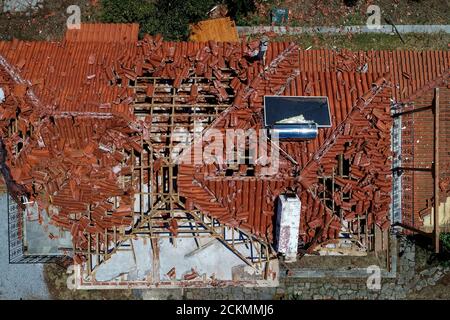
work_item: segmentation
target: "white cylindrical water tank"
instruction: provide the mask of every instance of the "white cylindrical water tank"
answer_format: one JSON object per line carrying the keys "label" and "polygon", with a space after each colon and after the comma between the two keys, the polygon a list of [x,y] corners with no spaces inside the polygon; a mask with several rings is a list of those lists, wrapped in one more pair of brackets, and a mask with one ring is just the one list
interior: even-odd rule
{"label": "white cylindrical water tank", "polygon": [[285,256],[285,262],[292,262],[296,261],[298,249],[298,244],[300,221],[301,202],[296,194],[288,195],[279,195],[277,213],[276,242],[277,251]]}

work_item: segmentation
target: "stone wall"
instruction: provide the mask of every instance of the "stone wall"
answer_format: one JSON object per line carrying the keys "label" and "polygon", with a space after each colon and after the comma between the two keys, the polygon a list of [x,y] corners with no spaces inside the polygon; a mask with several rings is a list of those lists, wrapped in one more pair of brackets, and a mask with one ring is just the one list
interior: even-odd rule
{"label": "stone wall", "polygon": [[227,300],[235,299],[239,300],[288,299],[300,300],[309,299],[337,299],[341,300],[352,299],[366,300],[371,299],[406,299],[410,294],[420,292],[423,288],[435,285],[445,274],[450,273],[450,268],[439,265],[433,265],[419,271],[416,265],[416,245],[405,238],[401,238],[398,242],[397,277],[381,279],[381,290],[369,290],[367,284],[367,278],[298,278],[282,276],[280,280],[280,286],[276,288],[245,288],[239,287],[196,289],[146,290],[140,293],[143,299],[210,299]]}

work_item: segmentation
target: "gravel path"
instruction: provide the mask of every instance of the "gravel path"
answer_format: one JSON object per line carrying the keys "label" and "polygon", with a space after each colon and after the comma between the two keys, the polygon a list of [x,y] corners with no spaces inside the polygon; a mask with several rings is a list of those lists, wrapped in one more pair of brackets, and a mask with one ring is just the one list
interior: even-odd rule
{"label": "gravel path", "polygon": [[48,291],[43,276],[43,264],[9,264],[8,237],[7,199],[6,194],[1,194],[0,197],[0,299],[49,299]]}

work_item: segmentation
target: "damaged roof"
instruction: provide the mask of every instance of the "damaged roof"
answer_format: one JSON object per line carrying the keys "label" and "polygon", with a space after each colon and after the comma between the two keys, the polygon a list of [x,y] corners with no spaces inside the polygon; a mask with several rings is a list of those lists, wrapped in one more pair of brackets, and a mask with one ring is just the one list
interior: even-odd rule
{"label": "damaged roof", "polygon": [[[343,221],[354,221],[358,217],[365,217],[369,226],[376,224],[384,230],[388,227],[391,185],[390,116],[391,98],[399,102],[414,98],[416,93],[425,87],[448,82],[450,57],[449,51],[376,51],[360,52],[321,50],[302,50],[292,43],[274,42],[269,44],[264,67],[260,61],[249,60],[250,53],[259,46],[259,42],[166,42],[159,36],[147,36],[137,42],[137,27],[132,25],[90,25],[85,29],[68,31],[64,42],[28,42],[20,41],[0,42],[0,83],[7,99],[0,106],[0,128],[7,153],[6,166],[10,172],[12,185],[47,210],[53,223],[72,232],[77,261],[82,261],[88,246],[117,243],[117,235],[133,228],[135,195],[139,188],[130,168],[136,153],[143,153],[144,136],[156,126],[155,116],[137,117],[133,107],[137,101],[135,84],[141,79],[167,78],[169,90],[178,90],[184,94],[179,103],[191,105],[199,101],[199,86],[189,80],[200,76],[210,83],[205,92],[228,108],[215,118],[206,131],[214,128],[223,131],[228,128],[253,129],[263,128],[261,113],[264,95],[307,96],[328,96],[333,127],[319,130],[318,138],[311,141],[282,142],[280,146],[283,151],[279,171],[273,175],[261,174],[264,163],[255,164],[253,175],[248,174],[249,166],[243,166],[229,177],[224,174],[227,168],[214,165],[180,165],[177,174],[177,190],[187,210],[198,209],[224,224],[239,228],[269,242],[273,241],[275,202],[278,195],[289,190],[296,192],[302,201],[301,240],[308,247],[337,238]],[[334,176],[340,154],[349,162],[350,173],[335,177],[337,191],[331,200],[318,197],[327,186],[320,178]],[[145,85],[145,102],[163,94],[155,89],[155,81]],[[146,156],[145,161],[159,161]],[[340,216],[332,210],[339,207]],[[111,201],[111,197],[118,197],[120,201]]]}

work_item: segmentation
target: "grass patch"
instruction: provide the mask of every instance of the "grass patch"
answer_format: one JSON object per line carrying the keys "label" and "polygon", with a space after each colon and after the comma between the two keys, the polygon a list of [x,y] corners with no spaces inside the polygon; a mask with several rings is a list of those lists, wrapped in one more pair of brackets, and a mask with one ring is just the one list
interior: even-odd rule
{"label": "grass patch", "polygon": [[358,34],[352,35],[316,34],[284,35],[276,37],[272,41],[292,41],[298,44],[303,48],[307,48],[312,46],[312,49],[326,48],[329,49],[339,49],[344,48],[352,50],[393,50],[398,49],[421,50],[446,50],[450,41],[450,35],[445,33],[429,34],[418,34],[410,33],[401,35],[405,41],[404,44],[397,35],[383,34]]}
{"label": "grass patch", "polygon": [[369,5],[379,5],[381,13],[381,23],[386,24],[384,18],[389,18],[396,24],[450,24],[450,15],[448,14],[450,6],[450,0],[403,0],[399,1],[385,0],[358,0],[354,6],[346,6],[343,0],[255,0],[259,4],[257,14],[268,18],[271,8],[290,8],[290,16],[288,25],[293,26],[329,26],[352,25],[361,25],[366,23],[367,19],[367,9]]}

